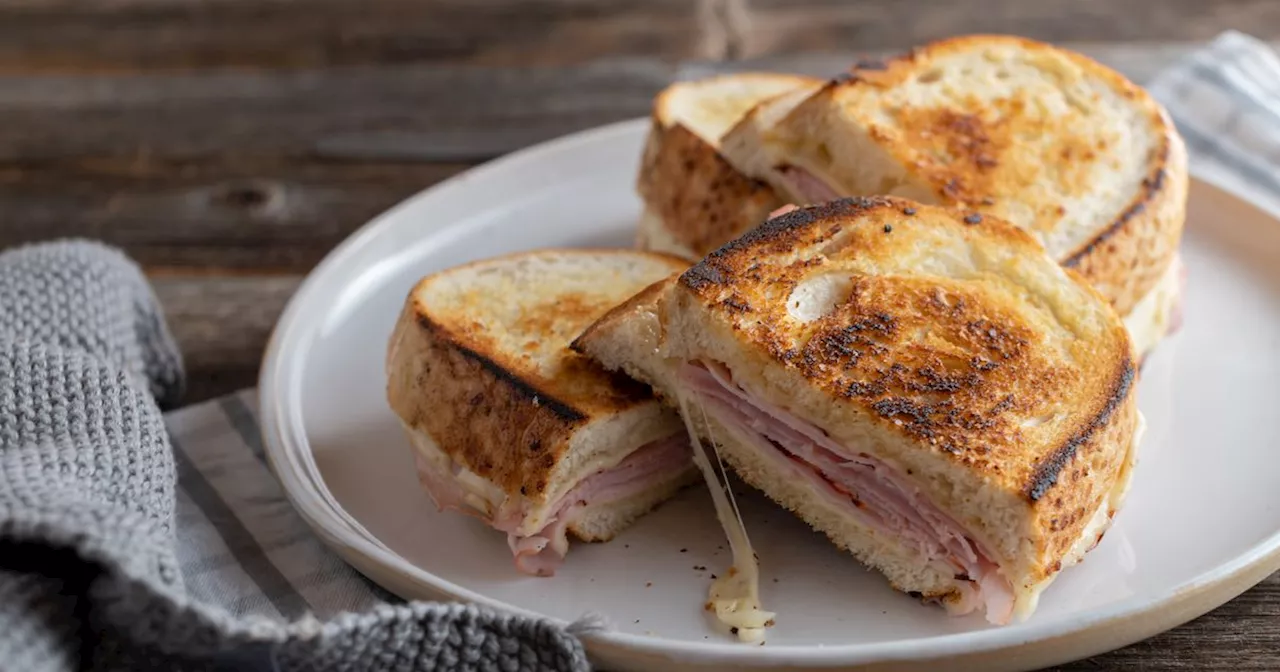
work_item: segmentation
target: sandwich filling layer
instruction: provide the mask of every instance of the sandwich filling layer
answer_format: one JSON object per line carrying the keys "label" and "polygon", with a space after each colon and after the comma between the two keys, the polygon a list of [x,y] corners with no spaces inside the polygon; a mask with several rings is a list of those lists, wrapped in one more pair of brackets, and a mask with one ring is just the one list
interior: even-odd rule
{"label": "sandwich filling layer", "polygon": [[439,510],[456,510],[476,516],[495,529],[506,532],[517,569],[524,573],[539,576],[553,576],[568,550],[568,529],[598,507],[605,507],[667,484],[683,475],[691,465],[691,450],[687,435],[682,432],[642,445],[615,465],[592,473],[579,481],[559,497],[540,505],[520,494],[510,495],[494,484],[454,461],[424,433],[411,429],[409,433],[414,444],[419,480]]}
{"label": "sandwich filling layer", "polygon": [[1134,350],[1140,359],[1149,354],[1162,339],[1177,332],[1182,322],[1182,305],[1187,279],[1187,271],[1180,254],[1175,255],[1168,268],[1157,283],[1123,318],[1123,322],[1130,335]]}
{"label": "sandwich filling layer", "polygon": [[814,425],[764,401],[733,382],[727,369],[717,364],[684,364],[680,371],[681,382],[714,419],[783,469],[806,481],[810,487],[884,541],[911,549],[926,563],[941,572],[955,575],[958,598],[943,603],[949,612],[959,615],[982,609],[991,623],[1006,624],[1012,619],[1015,601],[1013,587],[992,555],[956,521],[921,494],[914,484],[896,469],[873,457],[841,446]]}
{"label": "sandwich filling layer", "polygon": [[791,192],[803,197],[807,203],[821,203],[841,198],[840,193],[827,182],[817,176],[809,170],[789,164],[780,164],[774,168]]}

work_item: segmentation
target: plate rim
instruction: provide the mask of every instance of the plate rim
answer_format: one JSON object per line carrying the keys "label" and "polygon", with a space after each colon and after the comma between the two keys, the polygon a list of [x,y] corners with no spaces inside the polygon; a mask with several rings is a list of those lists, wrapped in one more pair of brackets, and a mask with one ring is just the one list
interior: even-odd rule
{"label": "plate rim", "polygon": [[[1132,625],[1100,647],[1076,645],[1067,656],[1048,659],[1047,664],[1060,663],[1124,646],[1175,627],[1228,602],[1280,568],[1280,533],[1279,529],[1225,563],[1221,563],[1164,592],[1160,598],[1129,597],[1062,621],[889,641],[823,646],[788,644],[749,648],[735,642],[688,642],[615,631],[587,630],[578,635],[590,657],[600,656],[614,663],[637,660],[757,667],[784,664],[854,666],[888,662],[925,662],[946,658],[992,655],[1052,644],[1056,639],[1086,639],[1121,623]],[[610,123],[551,139],[483,163],[411,195],[364,223],[334,248],[311,270],[286,304],[268,339],[258,378],[260,427],[266,459],[294,510],[330,548],[364,575],[397,593],[386,583],[413,584],[439,594],[440,599],[468,602],[564,625],[571,623],[497,600],[446,580],[396,554],[367,532],[345,510],[325,511],[308,497],[330,495],[323,483],[293,458],[310,450],[298,404],[288,405],[289,382],[302,374],[286,355],[300,337],[300,312],[311,302],[320,280],[351,257],[397,220],[401,212],[441,191],[451,189],[462,180],[473,181],[584,144],[613,141],[646,130],[647,116]],[[1210,174],[1199,174],[1192,166],[1191,179],[1272,221],[1280,218],[1233,185]],[[397,572],[403,581],[391,581],[380,569]],[[1165,611],[1165,617],[1141,618]],[[997,661],[986,660],[984,670]]]}

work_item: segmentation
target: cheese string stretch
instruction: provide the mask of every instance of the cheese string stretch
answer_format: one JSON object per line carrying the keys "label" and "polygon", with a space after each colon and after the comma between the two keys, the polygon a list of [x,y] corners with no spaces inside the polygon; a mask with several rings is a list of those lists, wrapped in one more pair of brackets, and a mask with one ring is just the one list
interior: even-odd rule
{"label": "cheese string stretch", "polygon": [[[682,417],[694,448],[694,461],[702,472],[710,490],[719,520],[728,539],[733,557],[733,567],[714,581],[709,590],[709,603],[719,621],[731,627],[741,641],[761,641],[764,636],[764,628],[772,624],[775,614],[762,610],[759,598],[759,573],[754,551],[747,535],[742,517],[732,490],[728,486],[727,472],[716,448],[714,440],[708,440],[720,470],[719,475],[707,455],[706,450],[690,416],[686,394],[677,392]],[[694,399],[701,413],[706,433],[710,437],[712,429],[703,404]]]}

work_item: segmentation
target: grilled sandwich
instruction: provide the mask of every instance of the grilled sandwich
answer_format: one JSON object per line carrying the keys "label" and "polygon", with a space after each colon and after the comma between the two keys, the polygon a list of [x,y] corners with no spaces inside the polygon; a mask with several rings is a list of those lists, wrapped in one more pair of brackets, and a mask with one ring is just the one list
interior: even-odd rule
{"label": "grilled sandwich", "polygon": [[[1056,263],[1026,231],[982,212],[924,205],[896,197],[845,198],[781,214],[718,250],[677,277],[653,284],[588,328],[572,345],[606,366],[645,381],[671,406],[681,410],[692,434],[737,475],[887,578],[892,586],[960,613],[981,612],[998,624],[1028,617],[1046,586],[1100,540],[1125,497],[1142,422],[1134,398],[1135,361],[1128,335],[1115,311],[1079,273]],[[762,610],[752,584],[755,571],[748,535],[721,493],[719,513],[734,547],[734,585],[713,585],[712,601],[726,622],[763,627],[742,616]]]}
{"label": "grilled sandwich", "polygon": [[[721,137],[720,154],[741,176],[769,184],[775,202],[816,203],[844,196],[894,195],[1000,217],[1028,231],[1057,261],[1084,276],[1125,319],[1138,353],[1146,353],[1175,323],[1182,270],[1177,255],[1185,214],[1188,184],[1186,147],[1166,112],[1148,93],[1119,74],[1079,54],[1042,43],[1015,37],[976,35],[943,40],[884,61],[858,63],[850,71],[802,94],[765,99]],[[641,222],[643,240],[668,239],[683,244],[688,258],[696,260],[754,226],[751,222],[708,237],[692,203],[723,198],[711,189],[696,193],[691,179],[684,207]]]}
{"label": "grilled sandwich", "polygon": [[[823,81],[791,75],[764,73],[742,73],[673,84],[654,99],[651,128],[642,158],[636,187],[645,205],[637,232],[637,244],[640,248],[695,259],[729,239],[763,221],[768,213],[786,203],[766,182],[743,175],[718,153],[721,136],[759,102],[778,96],[816,90]],[[681,224],[678,230],[665,226],[667,222]]]}
{"label": "grilled sandwich", "polygon": [[518,569],[526,574],[552,575],[568,550],[568,534],[587,541],[606,541],[696,478],[687,437],[678,415],[658,403],[646,387],[603,368],[568,347],[571,339],[608,310],[651,283],[686,269],[689,264],[668,256],[634,251],[542,250],[478,262],[442,271],[422,279],[408,296],[389,343],[387,358],[387,395],[412,444],[420,481],[438,507],[472,514],[506,535]]}

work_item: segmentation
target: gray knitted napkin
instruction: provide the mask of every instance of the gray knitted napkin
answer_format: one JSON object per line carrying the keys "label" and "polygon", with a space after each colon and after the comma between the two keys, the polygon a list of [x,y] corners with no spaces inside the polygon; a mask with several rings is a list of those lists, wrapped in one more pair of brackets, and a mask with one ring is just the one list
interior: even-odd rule
{"label": "gray knitted napkin", "polygon": [[0,253],[0,670],[99,670],[586,670],[589,664],[575,635],[550,623],[489,612],[471,606],[427,604],[380,605],[361,615],[345,613],[324,624],[308,616],[291,623],[259,616],[237,617],[218,607],[189,599],[179,567],[175,528],[175,460],[159,405],[176,400],[183,380],[180,359],[141,271],[120,253],[95,243],[70,241],[31,246]]}

